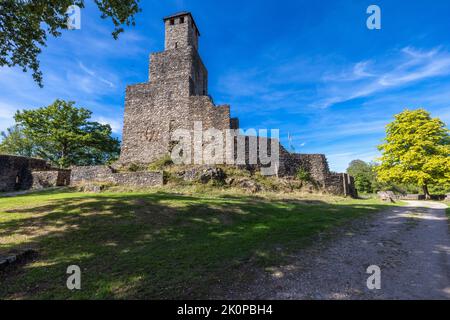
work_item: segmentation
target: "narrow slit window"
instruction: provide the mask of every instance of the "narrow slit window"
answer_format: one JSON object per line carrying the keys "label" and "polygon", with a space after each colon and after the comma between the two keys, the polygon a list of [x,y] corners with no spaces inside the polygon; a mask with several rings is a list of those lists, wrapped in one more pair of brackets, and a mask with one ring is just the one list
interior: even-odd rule
{"label": "narrow slit window", "polygon": [[183,24],[184,22],[184,17],[180,17],[180,24]]}
{"label": "narrow slit window", "polygon": [[170,20],[170,25],[174,25],[175,24],[175,20],[173,19]]}

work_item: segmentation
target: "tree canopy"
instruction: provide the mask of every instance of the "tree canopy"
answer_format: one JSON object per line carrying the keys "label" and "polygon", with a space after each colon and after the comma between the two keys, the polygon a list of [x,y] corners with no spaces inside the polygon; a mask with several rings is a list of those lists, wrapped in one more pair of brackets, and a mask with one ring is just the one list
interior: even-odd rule
{"label": "tree canopy", "polygon": [[347,173],[354,177],[355,181],[355,185],[358,191],[360,192],[373,193],[376,181],[376,176],[373,169],[372,165],[361,160],[354,160],[351,161],[347,170]]}
{"label": "tree canopy", "polygon": [[429,196],[428,185],[444,185],[449,183],[450,179],[450,140],[449,131],[444,122],[437,118],[431,118],[431,115],[424,109],[406,110],[395,116],[395,120],[386,126],[386,134],[385,143],[379,146],[379,150],[382,152],[381,163],[377,168],[378,179],[385,182],[411,183],[422,187],[425,194]]}
{"label": "tree canopy", "polygon": [[[16,126],[4,134],[4,138],[0,146],[0,151],[13,154],[39,157],[48,160],[54,164],[64,168],[73,165],[91,165],[107,163],[117,159],[120,151],[118,139],[112,137],[112,131],[110,126],[101,124],[97,122],[89,121],[92,113],[88,109],[75,107],[73,102],[68,102],[61,100],[56,100],[53,104],[38,109],[18,111],[15,115]],[[21,143],[16,144],[17,140]]]}
{"label": "tree canopy", "polygon": [[[46,45],[47,39],[47,35],[57,37],[61,35],[61,31],[68,28],[66,21],[68,17],[66,11],[70,5],[76,5],[84,9],[84,0],[54,0],[50,1],[46,0],[21,1],[15,0],[2,0],[0,3],[0,66],[20,66],[25,73],[30,68],[33,72],[33,78],[42,88],[43,78],[39,63],[38,56]],[[135,25],[134,15],[140,11],[138,4],[140,0],[94,0],[101,13],[101,18],[104,19],[110,18],[115,27],[111,34],[116,40],[119,34],[124,30],[123,26]]]}
{"label": "tree canopy", "polygon": [[1,132],[2,141],[0,145],[0,153],[7,153],[21,156],[30,157],[34,157],[34,149],[32,141],[26,137],[22,129],[19,125],[15,125],[9,128],[8,128],[6,132]]}

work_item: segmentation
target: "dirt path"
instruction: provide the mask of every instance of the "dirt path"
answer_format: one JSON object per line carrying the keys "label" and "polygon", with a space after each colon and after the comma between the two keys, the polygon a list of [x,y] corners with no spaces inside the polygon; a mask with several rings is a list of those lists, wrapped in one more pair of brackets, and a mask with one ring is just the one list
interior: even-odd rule
{"label": "dirt path", "polygon": [[[281,266],[270,272],[259,275],[256,282],[247,288],[233,291],[234,298],[255,299],[450,299],[450,231],[448,221],[445,215],[445,205],[439,203],[429,202],[408,201],[408,207],[394,207],[372,219],[351,227],[343,234],[331,241],[316,244],[309,248],[298,253],[294,256],[290,265]],[[369,265],[378,265],[381,269],[381,290],[369,290],[366,285],[367,279],[370,275],[365,272]]]}

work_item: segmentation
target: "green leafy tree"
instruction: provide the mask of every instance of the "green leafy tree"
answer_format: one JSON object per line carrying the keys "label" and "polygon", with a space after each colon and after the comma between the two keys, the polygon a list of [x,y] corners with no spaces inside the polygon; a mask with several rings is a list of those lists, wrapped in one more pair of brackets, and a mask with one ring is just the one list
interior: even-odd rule
{"label": "green leafy tree", "polygon": [[118,157],[120,151],[118,139],[111,137],[112,131],[110,125],[105,125],[95,122],[89,121],[92,113],[88,109],[74,107],[74,102],[68,102],[61,100],[57,100],[49,106],[33,110],[18,111],[15,115],[16,123],[22,128],[23,134],[33,143],[33,154],[41,158],[46,159],[61,167],[67,167],[71,165],[90,165],[101,164],[113,161]]}
{"label": "green leafy tree", "polygon": [[380,181],[401,183],[406,184],[414,184],[422,188],[425,195],[429,198],[430,196],[428,186],[433,185],[446,185],[450,180],[450,140],[449,131],[444,122],[437,118],[431,118],[430,114],[424,109],[406,110],[395,116],[395,120],[391,123],[387,125],[385,143],[379,146],[379,150],[382,152],[381,163],[377,168],[377,176]]}
{"label": "green leafy tree", "polygon": [[373,192],[382,191],[392,191],[397,194],[415,193],[415,194],[421,191],[417,184],[408,184],[389,181],[390,182],[380,181],[377,176],[377,168],[380,164],[375,162],[371,162],[370,164],[372,171],[374,175],[374,179],[372,183]]}
{"label": "green leafy tree", "polygon": [[22,128],[17,125],[15,125],[9,128],[8,128],[6,132],[1,132],[2,140],[0,144],[0,153],[18,155],[27,157],[31,157],[35,156],[33,144],[31,140],[25,135]]}
{"label": "green leafy tree", "polygon": [[[69,6],[74,4],[84,9],[84,0],[34,0],[30,1],[6,0],[0,1],[0,66],[20,66],[25,73],[29,68],[33,71],[33,78],[42,88],[42,73],[40,70],[38,56],[46,45],[48,35],[55,37],[61,36],[61,31],[68,28],[66,22],[68,17],[66,13]],[[115,26],[112,35],[116,40],[119,34],[124,30],[123,26],[135,25],[134,15],[140,11],[138,4],[140,0],[94,0],[100,11],[102,19],[110,18]]]}
{"label": "green leafy tree", "polygon": [[354,177],[355,181],[355,186],[359,192],[372,193],[374,190],[375,174],[371,165],[361,160],[353,160],[349,165],[348,170],[347,168],[347,173]]}

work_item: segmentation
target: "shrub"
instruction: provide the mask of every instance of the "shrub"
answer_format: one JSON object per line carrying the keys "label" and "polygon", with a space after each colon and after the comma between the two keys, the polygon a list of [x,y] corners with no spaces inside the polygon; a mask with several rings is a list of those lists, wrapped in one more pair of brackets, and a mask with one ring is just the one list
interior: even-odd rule
{"label": "shrub", "polygon": [[296,173],[295,177],[299,180],[304,181],[311,181],[311,177],[310,172],[306,170],[303,168],[299,168]]}
{"label": "shrub", "polygon": [[169,166],[173,165],[173,162],[169,154],[153,162],[148,166],[148,170],[151,171],[160,171]]}
{"label": "shrub", "polygon": [[134,172],[136,172],[142,170],[142,166],[138,165],[140,164],[134,163],[132,163],[128,166],[127,171]]}

